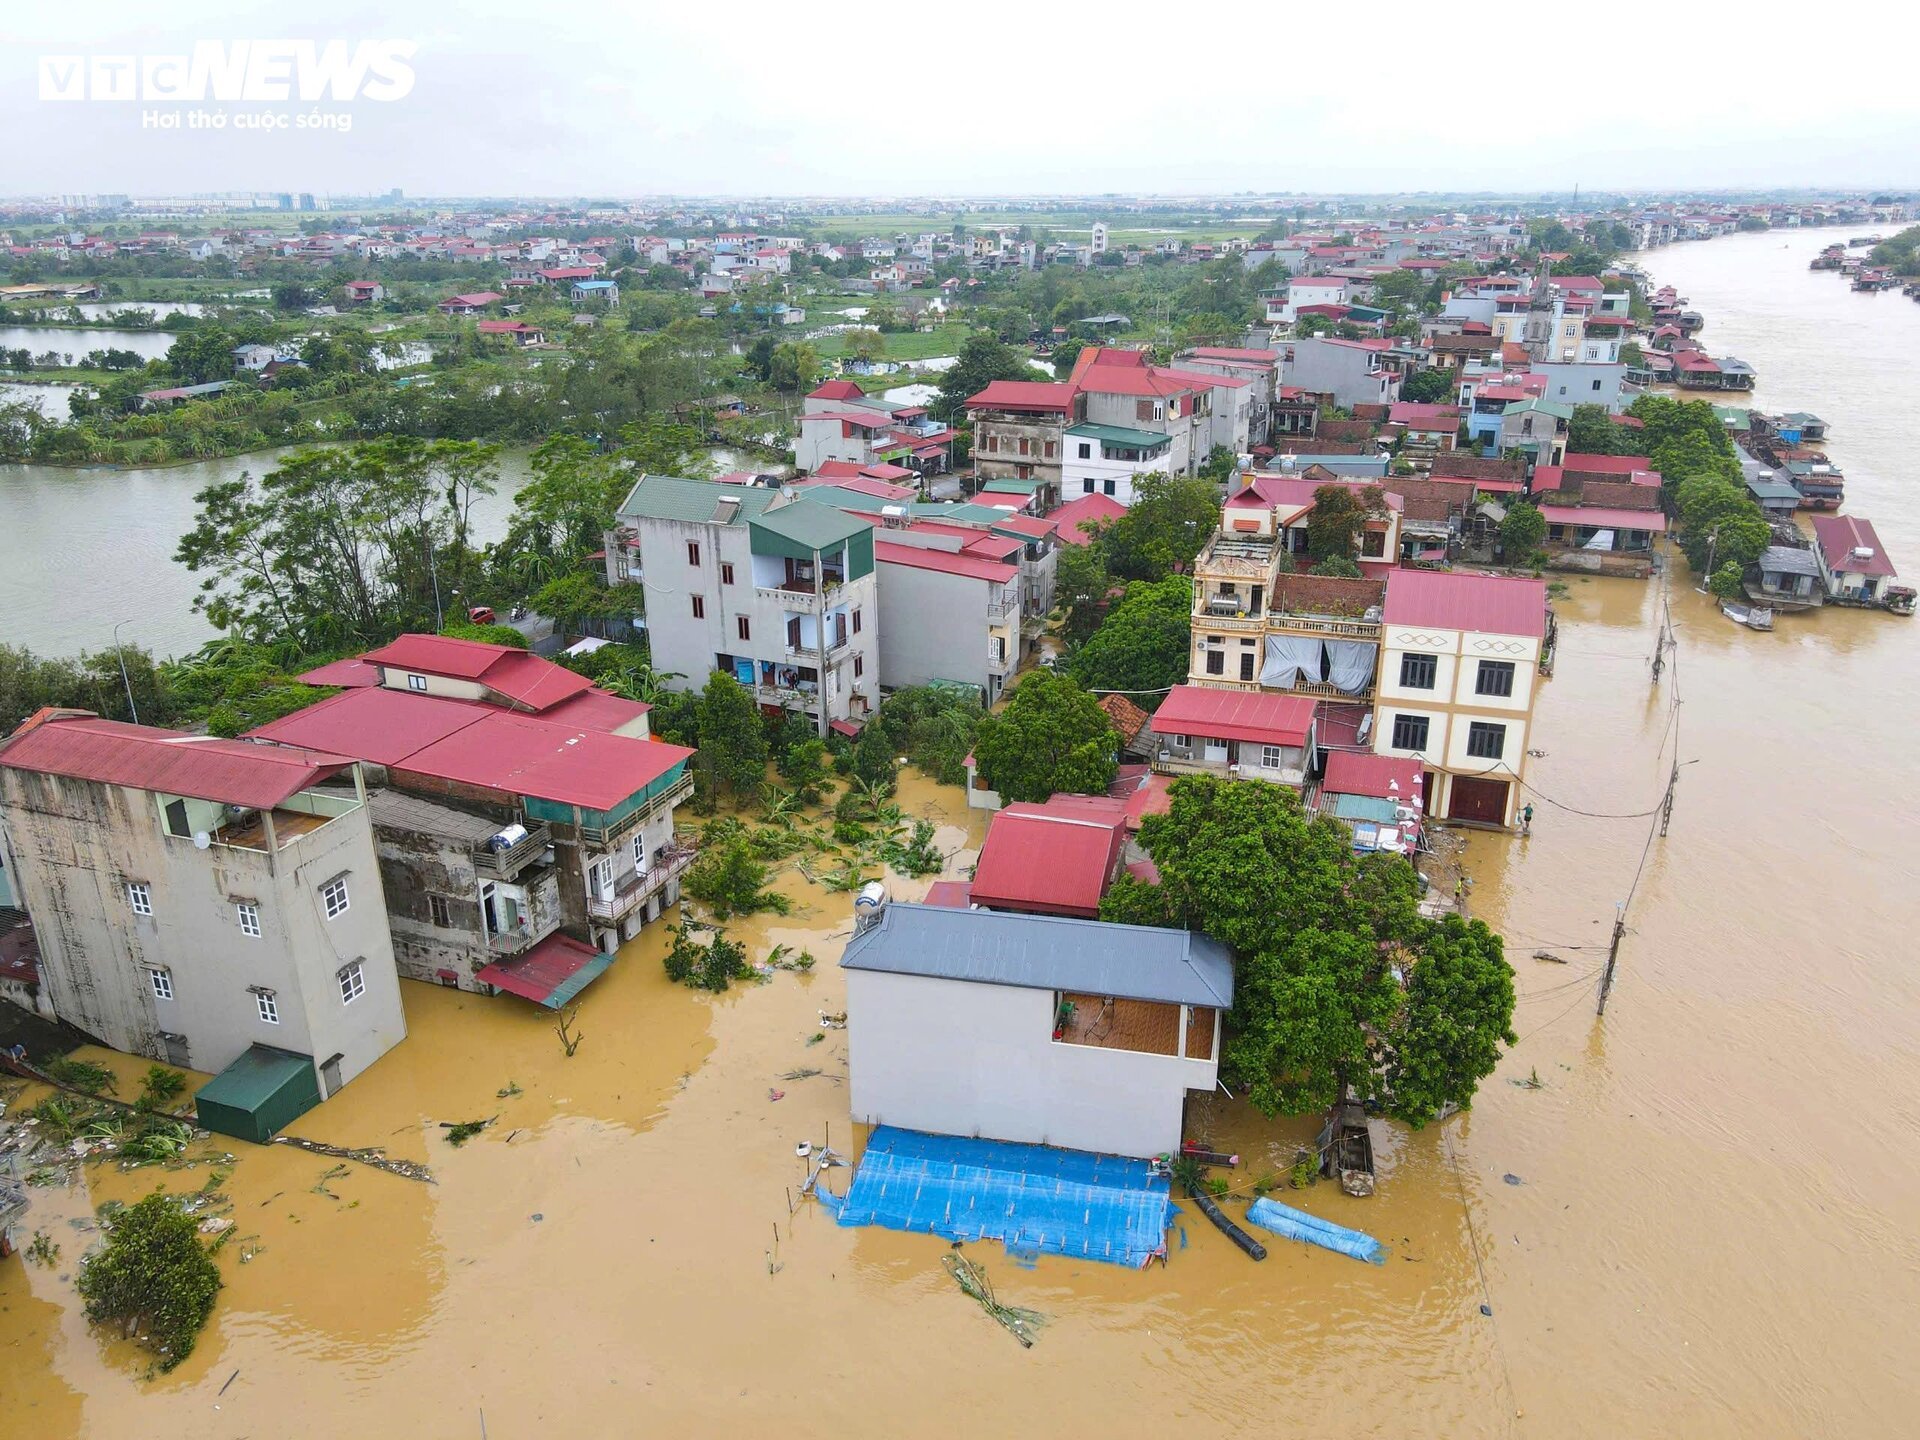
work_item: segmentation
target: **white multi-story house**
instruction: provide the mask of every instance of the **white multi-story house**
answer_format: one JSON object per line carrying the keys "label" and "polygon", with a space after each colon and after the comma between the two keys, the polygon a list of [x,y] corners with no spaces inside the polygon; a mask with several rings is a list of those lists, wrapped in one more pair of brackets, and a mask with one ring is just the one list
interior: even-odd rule
{"label": "white multi-story house", "polygon": [[1400,569],[1387,576],[1372,745],[1376,753],[1420,760],[1426,771],[1423,791],[1435,817],[1493,826],[1509,826],[1521,799],[1534,708],[1543,673],[1550,664],[1553,630],[1544,583],[1536,579]]}
{"label": "white multi-story house", "polygon": [[39,712],[0,747],[0,811],[19,901],[35,921],[43,985],[58,1018],[116,1049],[196,1070],[220,1071],[262,1051],[303,1109],[336,1093],[406,1034],[370,813],[359,764],[331,753],[187,734],[105,720],[85,711],[55,710]]}
{"label": "white multi-story house", "polygon": [[649,474],[640,479],[620,506],[608,546],[608,580],[643,584],[649,648],[656,670],[680,676],[684,687],[697,690],[716,669],[734,675],[767,710],[796,709],[814,718],[823,737],[834,722],[859,722],[877,708],[879,695],[879,617],[873,522],[793,492]]}
{"label": "white multi-story house", "polygon": [[1062,497],[1067,501],[1084,495],[1103,494],[1126,506],[1132,505],[1136,478],[1144,474],[1169,474],[1173,440],[1165,433],[1111,425],[1088,423],[1068,427],[1063,434]]}

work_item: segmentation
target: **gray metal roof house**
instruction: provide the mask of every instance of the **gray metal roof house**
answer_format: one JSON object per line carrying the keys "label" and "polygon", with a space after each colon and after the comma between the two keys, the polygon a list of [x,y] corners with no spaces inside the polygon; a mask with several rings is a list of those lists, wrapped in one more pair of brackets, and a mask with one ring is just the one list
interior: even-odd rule
{"label": "gray metal roof house", "polygon": [[1133,1156],[1172,1152],[1182,1139],[1187,1092],[1215,1087],[1223,1013],[1233,1002],[1233,965],[1224,946],[1190,932],[1070,918],[894,902],[858,930],[841,957],[847,980],[851,1108],[856,1121]]}

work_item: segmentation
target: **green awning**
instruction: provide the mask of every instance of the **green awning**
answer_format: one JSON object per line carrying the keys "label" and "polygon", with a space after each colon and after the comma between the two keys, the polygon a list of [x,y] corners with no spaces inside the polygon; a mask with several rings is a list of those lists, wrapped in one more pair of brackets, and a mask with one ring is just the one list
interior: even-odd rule
{"label": "green awning", "polygon": [[261,1144],[321,1101],[313,1057],[255,1044],[201,1088],[195,1098],[198,1124],[204,1129]]}
{"label": "green awning", "polygon": [[1068,428],[1065,433],[1074,437],[1095,439],[1107,444],[1132,448],[1150,449],[1171,444],[1171,438],[1168,434],[1094,423],[1083,423]]}

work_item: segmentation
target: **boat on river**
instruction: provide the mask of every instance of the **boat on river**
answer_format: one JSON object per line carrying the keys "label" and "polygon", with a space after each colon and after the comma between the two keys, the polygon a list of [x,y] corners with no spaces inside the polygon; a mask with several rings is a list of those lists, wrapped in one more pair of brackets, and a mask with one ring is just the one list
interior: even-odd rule
{"label": "boat on river", "polygon": [[1348,1099],[1331,1107],[1317,1141],[1323,1177],[1338,1179],[1343,1191],[1351,1196],[1362,1197],[1373,1195],[1375,1187],[1374,1160],[1367,1114],[1362,1104]]}
{"label": "boat on river", "polygon": [[1770,606],[1755,604],[1744,604],[1728,601],[1721,604],[1723,614],[1737,623],[1758,631],[1772,631],[1774,623],[1774,613]]}

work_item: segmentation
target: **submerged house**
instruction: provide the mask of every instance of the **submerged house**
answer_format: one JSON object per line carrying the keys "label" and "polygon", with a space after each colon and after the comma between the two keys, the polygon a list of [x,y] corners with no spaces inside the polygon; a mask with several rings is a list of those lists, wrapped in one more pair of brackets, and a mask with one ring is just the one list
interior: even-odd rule
{"label": "submerged house", "polygon": [[1233,1003],[1233,966],[1228,950],[1209,938],[1181,930],[1110,924],[1092,920],[894,902],[860,920],[840,962],[846,972],[851,1112],[855,1122],[1140,1157],[1172,1152],[1181,1143],[1188,1092],[1212,1090],[1217,1081],[1222,1015]]}

